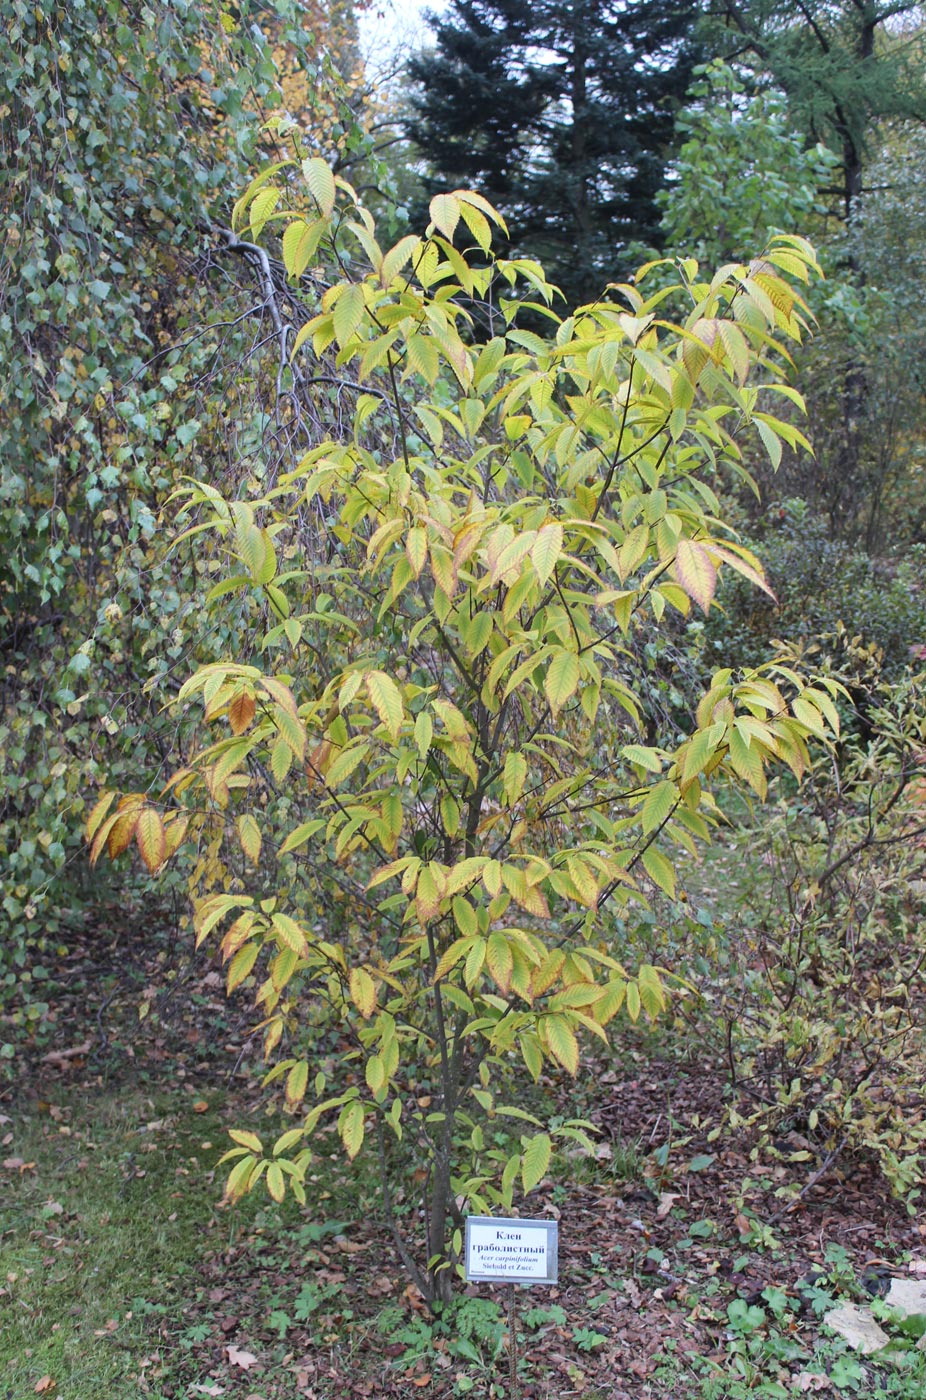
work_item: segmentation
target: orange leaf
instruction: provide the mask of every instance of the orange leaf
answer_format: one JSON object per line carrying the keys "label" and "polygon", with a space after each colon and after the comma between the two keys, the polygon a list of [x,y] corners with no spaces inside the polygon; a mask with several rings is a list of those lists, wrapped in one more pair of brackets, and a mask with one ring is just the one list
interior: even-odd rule
{"label": "orange leaf", "polygon": [[238,691],[233,697],[229,707],[228,714],[230,725],[234,735],[240,735],[250,727],[256,712],[256,703],[254,697],[246,691]]}
{"label": "orange leaf", "polygon": [[44,1375],[37,1383],[34,1387],[34,1392],[39,1394],[47,1392],[57,1387],[57,1382],[49,1375]]}

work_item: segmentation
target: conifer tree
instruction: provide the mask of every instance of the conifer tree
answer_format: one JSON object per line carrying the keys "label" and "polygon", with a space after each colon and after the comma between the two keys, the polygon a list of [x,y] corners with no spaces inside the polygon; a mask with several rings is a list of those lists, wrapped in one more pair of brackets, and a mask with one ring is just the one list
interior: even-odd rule
{"label": "conifer tree", "polygon": [[598,296],[607,283],[630,270],[622,253],[633,243],[659,244],[659,213],[655,200],[673,143],[674,117],[701,53],[693,35],[700,8],[689,0],[565,0],[455,0],[435,22],[436,46],[409,65],[415,91],[409,131],[431,168],[431,187],[476,186],[507,210],[513,246],[540,259],[572,304]]}

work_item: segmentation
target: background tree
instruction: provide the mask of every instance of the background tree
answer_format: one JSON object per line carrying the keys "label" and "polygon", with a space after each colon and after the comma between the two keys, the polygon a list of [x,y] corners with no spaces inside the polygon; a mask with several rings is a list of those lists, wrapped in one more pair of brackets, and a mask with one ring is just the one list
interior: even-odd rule
{"label": "background tree", "polygon": [[824,141],[840,159],[840,178],[834,187],[844,220],[849,221],[854,200],[863,192],[865,163],[874,131],[882,119],[926,119],[926,94],[923,87],[926,35],[921,22],[921,7],[912,0],[890,0],[882,5],[873,0],[745,0],[715,0],[711,11],[719,51],[751,65],[761,78],[767,76],[787,94],[793,122],[812,141]]}
{"label": "background tree", "polygon": [[411,62],[409,72],[416,89],[408,130],[429,165],[431,187],[461,184],[478,187],[507,210],[512,246],[539,258],[570,304],[600,295],[606,283],[628,273],[627,246],[659,241],[659,219],[656,198],[673,144],[673,119],[701,50],[693,34],[700,7],[685,0],[643,0],[627,5],[604,0],[570,0],[566,5],[526,0],[457,0],[434,20],[436,46]]}
{"label": "background tree", "polygon": [[[25,959],[28,940],[47,940],[82,903],[85,866],[74,854],[75,823],[104,763],[131,784],[157,752],[163,736],[131,678],[166,673],[187,653],[209,656],[216,637],[188,626],[198,562],[155,559],[151,543],[160,506],[184,475],[271,470],[295,435],[301,452],[315,430],[312,404],[296,409],[287,370],[280,374],[280,331],[261,284],[266,256],[229,237],[227,200],[259,147],[262,121],[281,104],[273,51],[288,64],[294,118],[305,114],[326,40],[301,28],[302,16],[284,3],[229,12],[217,1],[200,8],[156,2],[142,10],[120,1],[43,11],[15,0],[0,0],[0,162],[5,238],[0,254],[0,345],[7,381],[0,408],[0,754],[0,862],[7,936],[0,951],[0,973]],[[350,131],[351,111],[344,102],[328,128],[329,153]],[[71,877],[69,897],[47,898],[51,884]],[[255,395],[269,410],[251,411]]]}

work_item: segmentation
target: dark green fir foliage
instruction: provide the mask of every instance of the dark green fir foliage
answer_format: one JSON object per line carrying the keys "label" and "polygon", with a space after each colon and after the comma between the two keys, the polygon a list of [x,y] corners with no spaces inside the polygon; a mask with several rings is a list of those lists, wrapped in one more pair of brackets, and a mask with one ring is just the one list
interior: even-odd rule
{"label": "dark green fir foliage", "polygon": [[643,0],[625,5],[609,0],[538,0],[455,0],[435,21],[436,45],[409,65],[415,88],[410,132],[430,166],[433,189],[457,185],[477,187],[506,208],[513,246],[540,259],[570,303],[587,301],[630,270],[625,251],[633,242],[658,246],[660,220],[656,200],[674,140],[674,115],[683,98],[699,53],[693,34],[700,10],[688,0]]}

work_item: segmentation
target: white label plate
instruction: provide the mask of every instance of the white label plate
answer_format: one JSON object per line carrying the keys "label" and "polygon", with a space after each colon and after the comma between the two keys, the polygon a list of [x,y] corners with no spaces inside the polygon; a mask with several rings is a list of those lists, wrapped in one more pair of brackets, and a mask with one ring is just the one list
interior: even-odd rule
{"label": "white label plate", "polygon": [[529,1284],[552,1284],[558,1280],[558,1223],[554,1220],[515,1219],[471,1216],[466,1219],[465,1260],[466,1280]]}

